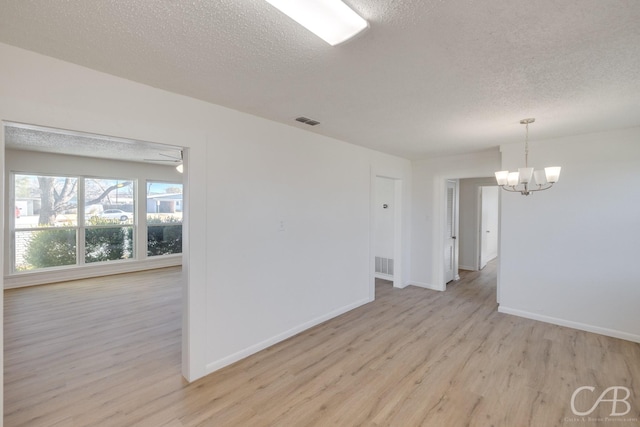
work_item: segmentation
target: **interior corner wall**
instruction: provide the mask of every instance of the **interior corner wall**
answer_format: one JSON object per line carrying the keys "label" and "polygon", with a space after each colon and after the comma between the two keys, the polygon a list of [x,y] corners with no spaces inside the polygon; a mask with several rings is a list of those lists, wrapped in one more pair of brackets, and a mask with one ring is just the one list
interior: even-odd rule
{"label": "interior corner wall", "polygon": [[410,281],[412,285],[439,290],[444,290],[444,254],[445,188],[447,179],[455,179],[491,176],[501,167],[501,153],[497,150],[416,161],[412,162],[412,219],[411,228],[413,237],[411,241]]}
{"label": "interior corner wall", "polygon": [[[560,181],[552,189],[524,197],[515,193],[502,193],[500,265],[500,311],[589,331],[640,342],[640,283],[637,270],[638,244],[640,236],[640,179],[640,128],[582,135],[530,143],[530,164],[538,167],[562,166]],[[522,144],[502,146],[503,168],[512,170],[522,163]]]}
{"label": "interior corner wall", "polygon": [[[408,194],[411,190],[411,162],[303,130],[144,85],[0,43],[0,119],[174,145],[185,146],[185,191],[184,250],[188,253],[183,266],[189,285],[183,294],[186,305],[183,336],[187,359],[183,363],[185,377],[191,381],[307,328],[370,301],[373,272],[371,268],[371,203],[372,173],[402,179]],[[405,199],[402,206],[410,207],[410,202]],[[408,246],[403,249],[408,261]]]}
{"label": "interior corner wall", "polygon": [[480,208],[479,189],[483,186],[497,185],[494,177],[485,177],[483,178],[472,178],[460,179],[459,184],[460,201],[459,202],[459,231],[458,235],[459,251],[459,268],[466,270],[477,270],[479,267],[479,218],[478,214]]}

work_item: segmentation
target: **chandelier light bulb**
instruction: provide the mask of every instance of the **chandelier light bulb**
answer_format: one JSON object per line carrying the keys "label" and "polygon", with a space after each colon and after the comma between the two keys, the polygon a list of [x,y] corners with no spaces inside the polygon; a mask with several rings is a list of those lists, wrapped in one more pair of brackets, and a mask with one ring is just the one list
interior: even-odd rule
{"label": "chandelier light bulb", "polygon": [[498,183],[499,186],[507,185],[508,183],[508,177],[509,173],[508,169],[503,171],[499,171],[495,172],[496,179]]}
{"label": "chandelier light bulb", "polygon": [[562,167],[546,167],[545,170],[546,180],[550,183],[556,183],[559,179],[561,168]]}

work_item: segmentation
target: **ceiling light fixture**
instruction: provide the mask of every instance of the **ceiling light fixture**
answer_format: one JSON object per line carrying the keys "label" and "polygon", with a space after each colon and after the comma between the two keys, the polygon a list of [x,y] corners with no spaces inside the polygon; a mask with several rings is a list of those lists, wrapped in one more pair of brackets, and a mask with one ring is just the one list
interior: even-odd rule
{"label": "ceiling light fixture", "polygon": [[[520,123],[526,125],[525,149],[525,168],[519,168],[517,172],[501,171],[495,172],[497,182],[504,190],[512,192],[519,192],[523,195],[527,196],[536,191],[542,191],[551,188],[559,179],[561,167],[547,167],[543,170],[538,170],[534,172],[534,168],[528,167],[528,154],[529,150],[528,143],[528,124],[535,122],[534,118],[520,120]],[[532,181],[532,176],[535,182]]]}
{"label": "ceiling light fixture", "polygon": [[333,47],[353,37],[365,29],[369,26],[368,22],[357,14],[350,8],[340,0],[265,0],[270,4],[324,40]]}

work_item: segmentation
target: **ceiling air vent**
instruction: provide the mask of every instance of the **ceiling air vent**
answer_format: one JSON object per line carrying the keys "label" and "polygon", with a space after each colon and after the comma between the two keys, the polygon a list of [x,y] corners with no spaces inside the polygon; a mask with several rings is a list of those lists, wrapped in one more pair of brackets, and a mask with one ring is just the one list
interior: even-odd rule
{"label": "ceiling air vent", "polygon": [[308,125],[313,126],[320,124],[321,123],[317,121],[306,117],[301,117],[303,116],[296,118],[295,120]]}

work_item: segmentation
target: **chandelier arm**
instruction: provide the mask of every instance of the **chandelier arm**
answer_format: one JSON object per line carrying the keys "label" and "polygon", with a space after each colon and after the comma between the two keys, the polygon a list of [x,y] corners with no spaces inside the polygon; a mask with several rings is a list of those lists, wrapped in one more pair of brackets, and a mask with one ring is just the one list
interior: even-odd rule
{"label": "chandelier arm", "polygon": [[547,183],[542,185],[537,184],[537,188],[530,188],[525,184],[521,189],[517,188],[520,184],[513,186],[508,185],[504,185],[500,186],[503,190],[510,192],[515,192],[520,193],[524,195],[528,195],[533,192],[542,191],[550,189],[553,185],[553,183]]}
{"label": "chandelier arm", "polygon": [[[553,183],[545,183],[547,184],[540,185],[539,184],[537,189],[531,189],[528,191],[542,191],[550,189],[553,185]],[[545,185],[547,186],[543,188],[543,185]]]}
{"label": "chandelier arm", "polygon": [[500,186],[503,190],[511,192],[521,192],[521,190],[516,189],[516,186],[502,185],[504,186]]}

